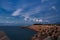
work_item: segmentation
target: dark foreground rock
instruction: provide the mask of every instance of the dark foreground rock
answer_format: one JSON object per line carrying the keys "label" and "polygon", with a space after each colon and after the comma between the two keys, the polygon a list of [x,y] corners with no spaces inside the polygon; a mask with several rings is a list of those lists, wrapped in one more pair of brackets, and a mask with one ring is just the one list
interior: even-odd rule
{"label": "dark foreground rock", "polygon": [[0,40],[9,40],[9,39],[3,31],[0,31]]}

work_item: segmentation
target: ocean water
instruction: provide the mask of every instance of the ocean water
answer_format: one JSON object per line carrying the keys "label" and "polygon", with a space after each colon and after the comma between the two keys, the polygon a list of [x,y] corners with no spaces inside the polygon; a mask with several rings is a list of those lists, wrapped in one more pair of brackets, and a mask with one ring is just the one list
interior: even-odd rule
{"label": "ocean water", "polygon": [[21,27],[11,26],[0,26],[0,31],[4,31],[10,40],[31,40],[32,37],[36,32],[32,30],[26,28],[22,29]]}

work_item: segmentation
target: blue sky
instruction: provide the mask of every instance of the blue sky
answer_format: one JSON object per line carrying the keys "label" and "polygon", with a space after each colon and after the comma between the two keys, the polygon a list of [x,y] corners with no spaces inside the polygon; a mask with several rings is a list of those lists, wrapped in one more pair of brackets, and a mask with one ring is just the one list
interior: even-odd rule
{"label": "blue sky", "polygon": [[55,23],[60,22],[60,0],[0,0],[0,24],[5,25],[23,25],[21,24],[25,25],[28,25],[36,23]]}

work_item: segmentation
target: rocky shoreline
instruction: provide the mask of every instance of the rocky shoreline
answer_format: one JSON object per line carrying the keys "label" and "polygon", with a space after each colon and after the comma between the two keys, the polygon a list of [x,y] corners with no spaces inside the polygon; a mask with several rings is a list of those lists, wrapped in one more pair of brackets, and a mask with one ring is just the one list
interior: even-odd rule
{"label": "rocky shoreline", "polygon": [[6,33],[2,31],[0,31],[0,40],[10,40],[6,35]]}
{"label": "rocky shoreline", "polygon": [[24,27],[22,28],[27,28],[33,30],[37,32],[37,34],[33,34],[35,35],[30,39],[33,40],[60,40],[60,26],[58,25],[47,25],[49,24],[45,25],[40,25],[42,24],[38,25],[40,24],[35,24],[29,27]]}

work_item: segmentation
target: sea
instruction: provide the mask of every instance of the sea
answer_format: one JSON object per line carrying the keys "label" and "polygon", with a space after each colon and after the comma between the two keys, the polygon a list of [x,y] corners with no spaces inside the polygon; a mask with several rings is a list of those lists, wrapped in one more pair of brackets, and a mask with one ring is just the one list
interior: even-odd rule
{"label": "sea", "polygon": [[32,37],[35,33],[36,35],[36,32],[32,30],[26,28],[22,28],[18,26],[19,27],[15,26],[0,26],[0,31],[1,31],[5,32],[7,37],[11,40],[31,40]]}

